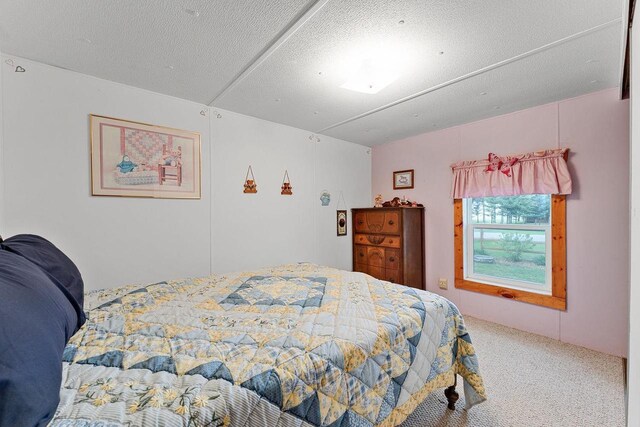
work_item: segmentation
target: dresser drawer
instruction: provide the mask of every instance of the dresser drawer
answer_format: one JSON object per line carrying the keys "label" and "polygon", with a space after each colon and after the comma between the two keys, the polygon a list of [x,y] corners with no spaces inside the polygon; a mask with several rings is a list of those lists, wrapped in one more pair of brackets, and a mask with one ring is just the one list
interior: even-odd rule
{"label": "dresser drawer", "polygon": [[355,232],[374,233],[397,234],[400,230],[400,214],[396,211],[389,212],[383,211],[367,211],[356,213],[354,218],[355,228]]}
{"label": "dresser drawer", "polygon": [[368,257],[367,246],[357,245],[355,245],[354,250],[354,262],[358,264],[362,264],[364,265],[368,264]]}
{"label": "dresser drawer", "polygon": [[356,263],[355,266],[354,270],[355,272],[359,272],[367,274],[368,272],[368,267],[366,264]]}
{"label": "dresser drawer", "polygon": [[394,283],[400,283],[400,281],[399,270],[389,269],[384,269],[384,277],[382,277],[382,280],[385,280]]}
{"label": "dresser drawer", "polygon": [[369,246],[367,249],[368,266],[385,267],[385,252],[384,248],[373,247]]}
{"label": "dresser drawer", "polygon": [[369,265],[367,269],[367,274],[371,275],[377,279],[383,280],[384,275],[384,271],[385,269],[381,267],[373,266]]}
{"label": "dresser drawer", "polygon": [[400,237],[398,236],[381,235],[367,234],[356,234],[354,239],[356,244],[361,245],[366,245],[387,247],[394,248],[400,248]]}
{"label": "dresser drawer", "polygon": [[400,260],[400,251],[396,249],[385,249],[385,268],[389,270],[399,270]]}

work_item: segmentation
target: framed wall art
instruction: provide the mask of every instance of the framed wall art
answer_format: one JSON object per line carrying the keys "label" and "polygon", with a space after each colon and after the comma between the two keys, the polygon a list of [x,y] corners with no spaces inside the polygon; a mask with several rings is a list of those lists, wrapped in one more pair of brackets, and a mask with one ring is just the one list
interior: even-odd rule
{"label": "framed wall art", "polygon": [[92,195],[99,196],[196,199],[201,199],[201,142],[199,133],[96,115],[91,114],[90,121]]}
{"label": "framed wall art", "polygon": [[347,235],[347,211],[345,210],[337,210],[337,236],[343,236]]}
{"label": "framed wall art", "polygon": [[414,169],[409,170],[397,171],[393,172],[393,190],[400,189],[410,189],[414,188]]}

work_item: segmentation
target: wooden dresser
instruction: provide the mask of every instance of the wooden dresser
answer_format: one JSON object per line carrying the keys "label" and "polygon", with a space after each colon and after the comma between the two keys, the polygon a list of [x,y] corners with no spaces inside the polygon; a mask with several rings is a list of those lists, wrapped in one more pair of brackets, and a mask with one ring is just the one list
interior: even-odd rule
{"label": "wooden dresser", "polygon": [[365,208],[361,209],[352,209],[353,231],[353,271],[366,273],[379,279],[401,284],[420,289],[425,289],[424,208]]}

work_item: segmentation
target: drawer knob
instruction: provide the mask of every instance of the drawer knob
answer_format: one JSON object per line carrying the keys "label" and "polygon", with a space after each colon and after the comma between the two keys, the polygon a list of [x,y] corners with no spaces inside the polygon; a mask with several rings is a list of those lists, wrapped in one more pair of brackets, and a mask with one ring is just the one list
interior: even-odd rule
{"label": "drawer knob", "polygon": [[389,243],[392,244],[393,242],[393,240],[389,240]]}
{"label": "drawer knob", "polygon": [[359,253],[360,257],[363,257],[365,255],[363,253]]}
{"label": "drawer knob", "polygon": [[388,223],[389,225],[393,225],[396,223],[392,220],[389,220]]}
{"label": "drawer knob", "polygon": [[358,220],[358,225],[361,225],[365,222],[363,220]]}
{"label": "drawer knob", "polygon": [[393,256],[389,258],[390,263],[391,262],[395,262],[395,256],[394,258]]}

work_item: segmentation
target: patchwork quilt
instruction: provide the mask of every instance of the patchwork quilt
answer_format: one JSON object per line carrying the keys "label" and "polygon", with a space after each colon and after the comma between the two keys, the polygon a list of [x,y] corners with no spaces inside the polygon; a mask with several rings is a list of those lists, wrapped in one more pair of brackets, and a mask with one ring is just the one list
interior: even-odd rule
{"label": "patchwork quilt", "polygon": [[476,355],[459,311],[451,302],[435,294],[377,280],[368,275],[307,264],[296,264],[254,271],[120,288],[90,293],[86,300],[88,322],[70,341],[65,351],[61,402],[51,425],[56,426],[301,426],[398,426],[431,392],[452,385],[456,374],[463,376],[467,406],[484,401],[485,393]]}

